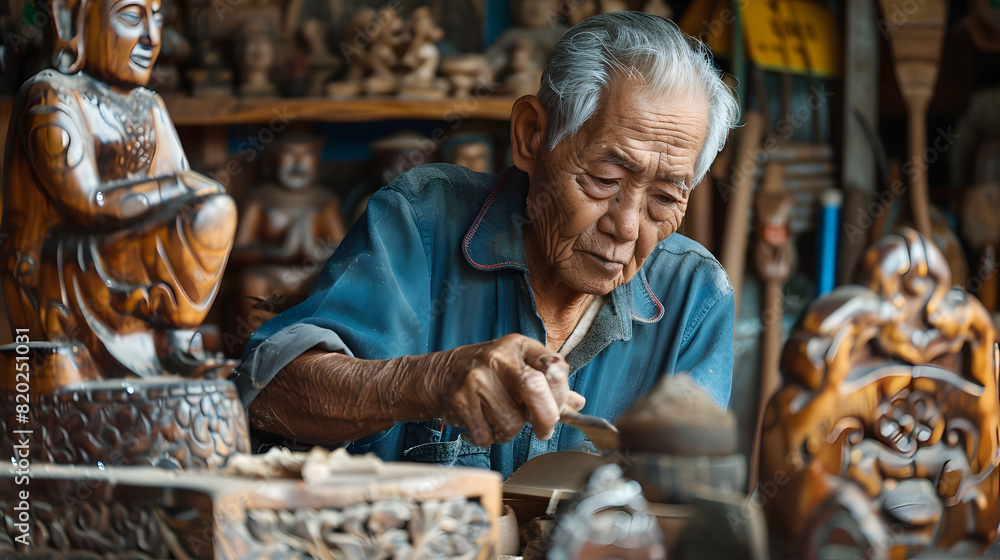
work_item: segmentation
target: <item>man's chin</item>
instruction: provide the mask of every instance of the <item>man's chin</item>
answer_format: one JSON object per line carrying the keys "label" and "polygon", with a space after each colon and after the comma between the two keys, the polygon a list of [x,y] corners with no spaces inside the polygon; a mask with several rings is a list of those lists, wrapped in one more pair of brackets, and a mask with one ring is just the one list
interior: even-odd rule
{"label": "man's chin", "polygon": [[604,296],[609,294],[619,286],[627,282],[629,278],[626,278],[623,274],[619,273],[613,276],[608,275],[594,276],[583,278],[584,275],[577,275],[573,278],[564,281],[574,292],[589,294],[595,296]]}

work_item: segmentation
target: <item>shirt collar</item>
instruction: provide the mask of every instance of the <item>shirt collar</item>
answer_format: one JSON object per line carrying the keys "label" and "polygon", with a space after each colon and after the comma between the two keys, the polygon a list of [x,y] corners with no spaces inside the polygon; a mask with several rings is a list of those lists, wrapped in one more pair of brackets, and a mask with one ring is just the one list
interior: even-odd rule
{"label": "shirt collar", "polygon": [[[484,271],[515,269],[528,274],[526,259],[523,227],[528,221],[525,210],[529,176],[516,168],[512,167],[500,175],[463,240],[462,248],[465,258],[474,268]],[[650,286],[643,266],[630,282],[617,288],[609,297],[610,303],[615,306],[623,318],[629,317],[642,323],[656,323],[664,316],[664,308]]]}

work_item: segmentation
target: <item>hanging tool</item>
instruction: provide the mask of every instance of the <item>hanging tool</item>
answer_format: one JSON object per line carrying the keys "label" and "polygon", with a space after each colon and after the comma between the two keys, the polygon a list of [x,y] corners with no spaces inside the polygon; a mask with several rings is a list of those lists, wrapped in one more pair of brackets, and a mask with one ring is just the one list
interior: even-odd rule
{"label": "hanging tool", "polygon": [[879,0],[891,47],[896,76],[908,115],[908,156],[909,160],[911,204],[915,223],[919,232],[929,240],[932,235],[927,168],[924,153],[927,143],[927,112],[937,81],[948,10],[948,0],[923,0],[919,2],[908,0]]}

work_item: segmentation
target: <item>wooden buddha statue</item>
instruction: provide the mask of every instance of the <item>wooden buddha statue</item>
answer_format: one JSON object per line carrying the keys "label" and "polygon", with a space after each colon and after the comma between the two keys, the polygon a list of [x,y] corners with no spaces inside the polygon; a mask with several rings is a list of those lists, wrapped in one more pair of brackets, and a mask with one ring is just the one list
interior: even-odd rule
{"label": "wooden buddha statue", "polygon": [[[279,138],[272,147],[275,178],[256,187],[248,192],[242,205],[240,222],[231,264],[239,267],[235,307],[237,323],[246,320],[254,329],[265,320],[304,299],[324,264],[346,233],[339,200],[316,182],[322,138],[301,134],[290,134]],[[233,347],[226,336],[226,350],[236,355],[243,348]],[[237,331],[246,330],[245,325],[236,324]]]}
{"label": "wooden buddha statue", "polygon": [[218,182],[191,170],[162,98],[145,87],[160,49],[161,18],[159,1],[80,0],[57,5],[54,23],[53,66],[28,80],[18,93],[8,138],[2,226],[3,289],[13,328],[29,329],[34,340],[79,341],[89,350],[105,377],[170,373],[198,374],[206,365],[195,330],[211,306],[233,242],[237,207]]}

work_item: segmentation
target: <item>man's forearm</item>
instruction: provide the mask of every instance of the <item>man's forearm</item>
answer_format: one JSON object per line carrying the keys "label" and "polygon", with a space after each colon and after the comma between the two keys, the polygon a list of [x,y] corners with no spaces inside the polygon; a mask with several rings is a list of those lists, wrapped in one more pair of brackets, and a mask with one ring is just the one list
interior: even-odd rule
{"label": "man's forearm", "polygon": [[432,368],[434,359],[435,355],[396,358],[388,360],[364,360],[340,354],[312,350],[293,360],[274,377],[249,406],[250,422],[253,428],[304,443],[330,445],[348,442],[391,427],[398,421],[431,418],[441,403],[436,402],[440,393],[425,376],[417,374],[420,369]]}

